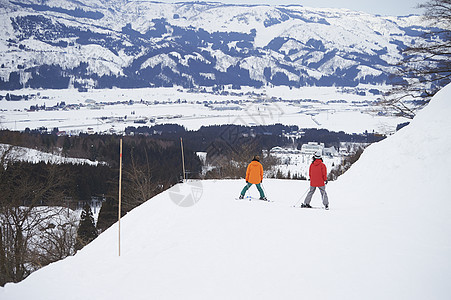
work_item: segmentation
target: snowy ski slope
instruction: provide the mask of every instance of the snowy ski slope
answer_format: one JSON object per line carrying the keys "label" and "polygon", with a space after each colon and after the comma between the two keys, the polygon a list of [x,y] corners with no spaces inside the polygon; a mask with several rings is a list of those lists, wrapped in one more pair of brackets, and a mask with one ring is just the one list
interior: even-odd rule
{"label": "snowy ski slope", "polygon": [[[48,266],[34,273],[21,283],[9,284],[0,289],[0,300],[34,299],[51,300],[91,298],[99,300],[124,299],[450,299],[449,280],[451,276],[451,206],[447,189],[450,182],[451,121],[448,116],[451,110],[451,86],[447,86],[435,96],[430,105],[423,110],[411,124],[392,136],[367,148],[359,161],[344,175],[327,186],[332,210],[292,208],[294,204],[308,187],[308,181],[268,180],[263,182],[267,195],[274,203],[234,200],[244,185],[244,180],[224,180],[189,182],[175,187],[151,199],[125,216],[122,222],[122,255],[118,258],[117,225],[113,226],[76,255]],[[319,207],[321,203],[317,192],[311,204]],[[252,187],[249,192],[257,195],[256,189]]]}

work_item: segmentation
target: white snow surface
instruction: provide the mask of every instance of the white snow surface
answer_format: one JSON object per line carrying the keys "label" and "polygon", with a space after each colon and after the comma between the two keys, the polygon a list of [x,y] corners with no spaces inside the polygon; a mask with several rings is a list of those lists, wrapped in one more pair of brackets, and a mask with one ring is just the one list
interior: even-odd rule
{"label": "white snow surface", "polygon": [[[285,86],[275,87],[266,87],[261,89],[245,88],[239,90],[227,89],[230,95],[194,92],[179,87],[165,88],[121,89],[97,89],[81,92],[75,89],[59,90],[45,90],[23,89],[14,93],[21,95],[30,95],[30,100],[14,101],[0,100],[0,128],[15,130],[35,129],[41,127],[58,128],[70,135],[93,131],[100,133],[123,133],[128,126],[145,126],[134,122],[138,120],[146,120],[146,127],[158,124],[176,123],[190,130],[197,130],[202,126],[230,124],[249,126],[258,125],[268,125],[280,123],[286,125],[296,125],[302,128],[318,128],[351,133],[360,133],[365,131],[386,134],[394,132],[397,124],[407,121],[401,117],[377,114],[382,108],[375,104],[381,96],[372,94],[368,91],[374,88],[384,92],[390,87],[386,86],[361,85],[356,88],[330,87],[314,87],[290,88]],[[239,103],[240,110],[217,110],[204,104],[207,103],[231,106],[230,100]],[[44,106],[51,107],[63,102],[71,109],[29,111],[30,106]],[[0,96],[6,97],[9,91],[0,91]],[[292,101],[310,100],[320,101],[292,103]],[[345,103],[329,103],[329,101],[345,101]],[[356,94],[364,90],[365,96]],[[266,103],[259,103],[255,100],[261,100]],[[131,106],[129,100],[135,102]],[[89,105],[86,101],[95,103]]]}
{"label": "white snow surface", "polygon": [[12,151],[6,155],[5,159],[12,161],[24,161],[33,163],[46,162],[44,163],[61,164],[65,163],[68,164],[84,164],[96,166],[100,163],[97,161],[92,161],[88,159],[75,158],[65,157],[60,153],[52,153],[44,152],[33,149],[18,146],[14,146],[7,144],[0,144],[0,156],[2,156],[8,149],[12,148]]}
{"label": "white snow surface", "polygon": [[[17,284],[8,284],[0,290],[0,300],[40,299],[51,300],[91,298],[99,300],[124,299],[450,299],[449,280],[451,276],[451,205],[447,189],[451,181],[450,168],[451,95],[451,84],[437,94],[426,108],[420,112],[410,125],[384,140],[367,148],[357,163],[338,180],[327,185],[331,210],[292,208],[294,204],[308,187],[308,181],[275,180],[265,179],[263,183],[268,197],[275,203],[235,200],[244,184],[244,180],[213,180],[179,184],[151,199],[125,216],[121,223],[121,256],[118,258],[118,226],[114,225],[76,255],[43,268]],[[200,201],[189,207],[176,206],[172,200],[190,191]],[[318,190],[311,203],[318,208],[321,204]],[[257,196],[257,190],[253,187],[247,192]]]}

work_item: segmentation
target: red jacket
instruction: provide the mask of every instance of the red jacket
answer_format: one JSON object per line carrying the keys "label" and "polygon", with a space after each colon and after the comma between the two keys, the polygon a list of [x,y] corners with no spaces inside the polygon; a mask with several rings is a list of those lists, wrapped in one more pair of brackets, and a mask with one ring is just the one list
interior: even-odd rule
{"label": "red jacket", "polygon": [[316,187],[320,187],[325,185],[325,181],[327,180],[327,169],[325,165],[322,161],[321,159],[316,159],[310,166],[309,170],[310,184],[311,186]]}
{"label": "red jacket", "polygon": [[262,182],[263,178],[263,167],[258,161],[254,160],[248,165],[246,173],[246,182],[248,182],[254,184],[258,184]]}

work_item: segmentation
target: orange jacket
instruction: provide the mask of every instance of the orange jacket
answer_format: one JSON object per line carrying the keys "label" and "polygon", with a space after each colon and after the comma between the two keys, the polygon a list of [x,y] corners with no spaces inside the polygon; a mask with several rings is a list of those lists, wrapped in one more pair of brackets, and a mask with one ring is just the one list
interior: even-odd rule
{"label": "orange jacket", "polygon": [[263,178],[263,168],[261,164],[261,163],[256,160],[254,160],[248,165],[246,173],[246,182],[248,182],[254,184],[258,184],[262,182]]}

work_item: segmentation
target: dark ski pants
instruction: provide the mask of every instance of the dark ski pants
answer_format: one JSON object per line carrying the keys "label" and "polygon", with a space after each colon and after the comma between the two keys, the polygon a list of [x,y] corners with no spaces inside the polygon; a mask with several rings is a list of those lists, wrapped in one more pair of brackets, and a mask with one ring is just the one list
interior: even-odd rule
{"label": "dark ski pants", "polygon": [[[322,201],[324,206],[329,205],[328,197],[325,188],[325,186],[320,186],[322,187],[318,187],[321,193],[322,199]],[[310,204],[312,197],[316,189],[316,187],[310,186],[310,189],[305,199],[304,203],[306,204]]]}
{"label": "dark ski pants", "polygon": [[[262,188],[260,183],[258,184],[256,184],[256,186],[260,194],[260,198],[264,198],[265,196]],[[241,192],[241,195],[244,196],[247,191],[252,185],[252,183],[247,183],[247,185],[245,186]]]}

